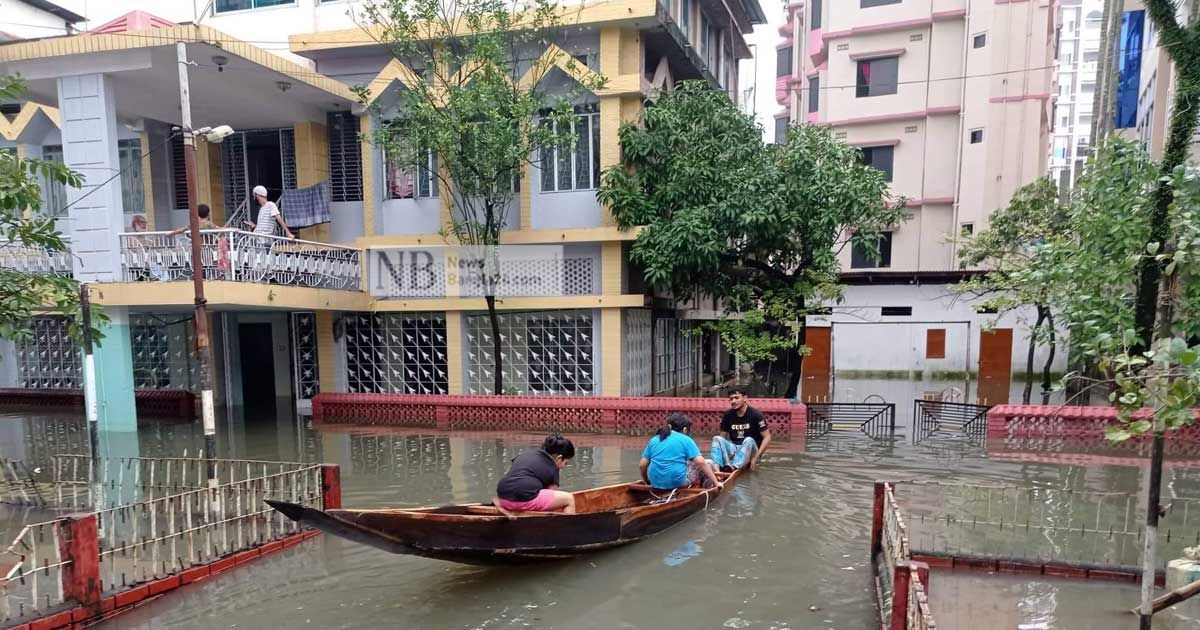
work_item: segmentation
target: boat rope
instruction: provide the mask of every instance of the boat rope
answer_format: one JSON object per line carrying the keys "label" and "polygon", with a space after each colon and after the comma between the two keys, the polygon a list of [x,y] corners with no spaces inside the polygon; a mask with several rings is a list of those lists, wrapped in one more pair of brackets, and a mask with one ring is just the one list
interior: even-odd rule
{"label": "boat rope", "polygon": [[670,493],[665,498],[659,496],[654,493],[652,488],[649,493],[654,499],[646,503],[649,505],[656,505],[670,502],[676,496],[677,489],[672,489]]}

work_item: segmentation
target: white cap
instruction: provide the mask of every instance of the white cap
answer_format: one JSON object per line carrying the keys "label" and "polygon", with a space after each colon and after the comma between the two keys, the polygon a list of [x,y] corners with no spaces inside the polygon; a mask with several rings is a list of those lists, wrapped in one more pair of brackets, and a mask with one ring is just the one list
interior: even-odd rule
{"label": "white cap", "polygon": [[257,196],[267,197],[267,190],[264,186],[258,185],[253,188],[253,194]]}

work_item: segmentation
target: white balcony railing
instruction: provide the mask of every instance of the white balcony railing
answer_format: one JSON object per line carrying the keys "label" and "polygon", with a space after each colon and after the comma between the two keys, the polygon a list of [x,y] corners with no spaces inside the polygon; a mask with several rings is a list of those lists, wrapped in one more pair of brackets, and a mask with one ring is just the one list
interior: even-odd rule
{"label": "white balcony railing", "polygon": [[[227,228],[202,231],[202,264],[206,279],[333,289],[359,289],[361,284],[360,250],[336,245],[264,235]],[[192,280],[191,243],[186,234],[174,235],[168,232],[140,232],[120,234],[123,279],[128,282]]]}
{"label": "white balcony railing", "polygon": [[56,251],[43,248],[16,246],[0,246],[0,268],[10,269],[27,274],[68,277],[72,275],[72,266],[70,251]]}

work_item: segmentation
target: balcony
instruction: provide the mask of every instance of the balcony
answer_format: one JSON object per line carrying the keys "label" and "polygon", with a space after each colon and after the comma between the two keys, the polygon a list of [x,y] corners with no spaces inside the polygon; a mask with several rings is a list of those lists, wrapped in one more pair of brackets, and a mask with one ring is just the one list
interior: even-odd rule
{"label": "balcony", "polygon": [[39,248],[12,246],[0,247],[0,268],[9,269],[26,274],[65,277],[70,277],[72,273],[72,266],[71,255],[69,251],[55,251]]}
{"label": "balcony", "polygon": [[[257,234],[234,229],[202,230],[202,263],[205,279],[314,288],[356,290],[361,288],[360,250],[336,245]],[[126,282],[165,281],[184,281],[192,279],[191,242],[186,235],[174,235],[168,232],[138,232],[120,234],[122,279]]]}

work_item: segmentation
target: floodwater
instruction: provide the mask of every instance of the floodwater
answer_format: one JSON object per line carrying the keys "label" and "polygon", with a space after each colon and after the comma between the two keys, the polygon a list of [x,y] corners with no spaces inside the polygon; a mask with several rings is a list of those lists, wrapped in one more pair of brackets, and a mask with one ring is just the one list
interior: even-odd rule
{"label": "floodwater", "polygon": [[[1137,492],[1141,471],[1127,467],[1015,463],[988,459],[980,446],[930,441],[915,445],[906,436],[879,442],[864,436],[813,439],[802,453],[783,445],[706,511],[649,540],[582,559],[530,567],[482,568],[388,554],[326,535],[144,605],[97,627],[110,629],[321,628],[416,627],[466,629],[520,628],[573,629],[643,628],[864,629],[877,626],[868,558],[872,482],[883,479],[915,479],[1029,485],[1083,490]],[[461,434],[379,429],[315,431],[308,420],[283,413],[267,418],[228,417],[221,422],[219,440],[223,456],[329,462],[341,465],[344,505],[357,507],[414,506],[489,499],[512,456],[540,441],[540,436],[484,433]],[[1114,629],[1131,627],[1138,592],[1130,585],[1029,580],[934,570],[932,593],[942,628]],[[564,488],[576,489],[634,479],[643,439],[580,435],[577,457],[563,473]],[[0,414],[0,456],[21,457],[84,447],[79,420],[71,415]],[[198,451],[203,439],[194,424],[146,424],[112,454],[154,456]],[[1200,495],[1200,471],[1175,466],[1166,473],[1167,486]],[[926,390],[917,382],[907,392],[891,393],[899,413]]]}

